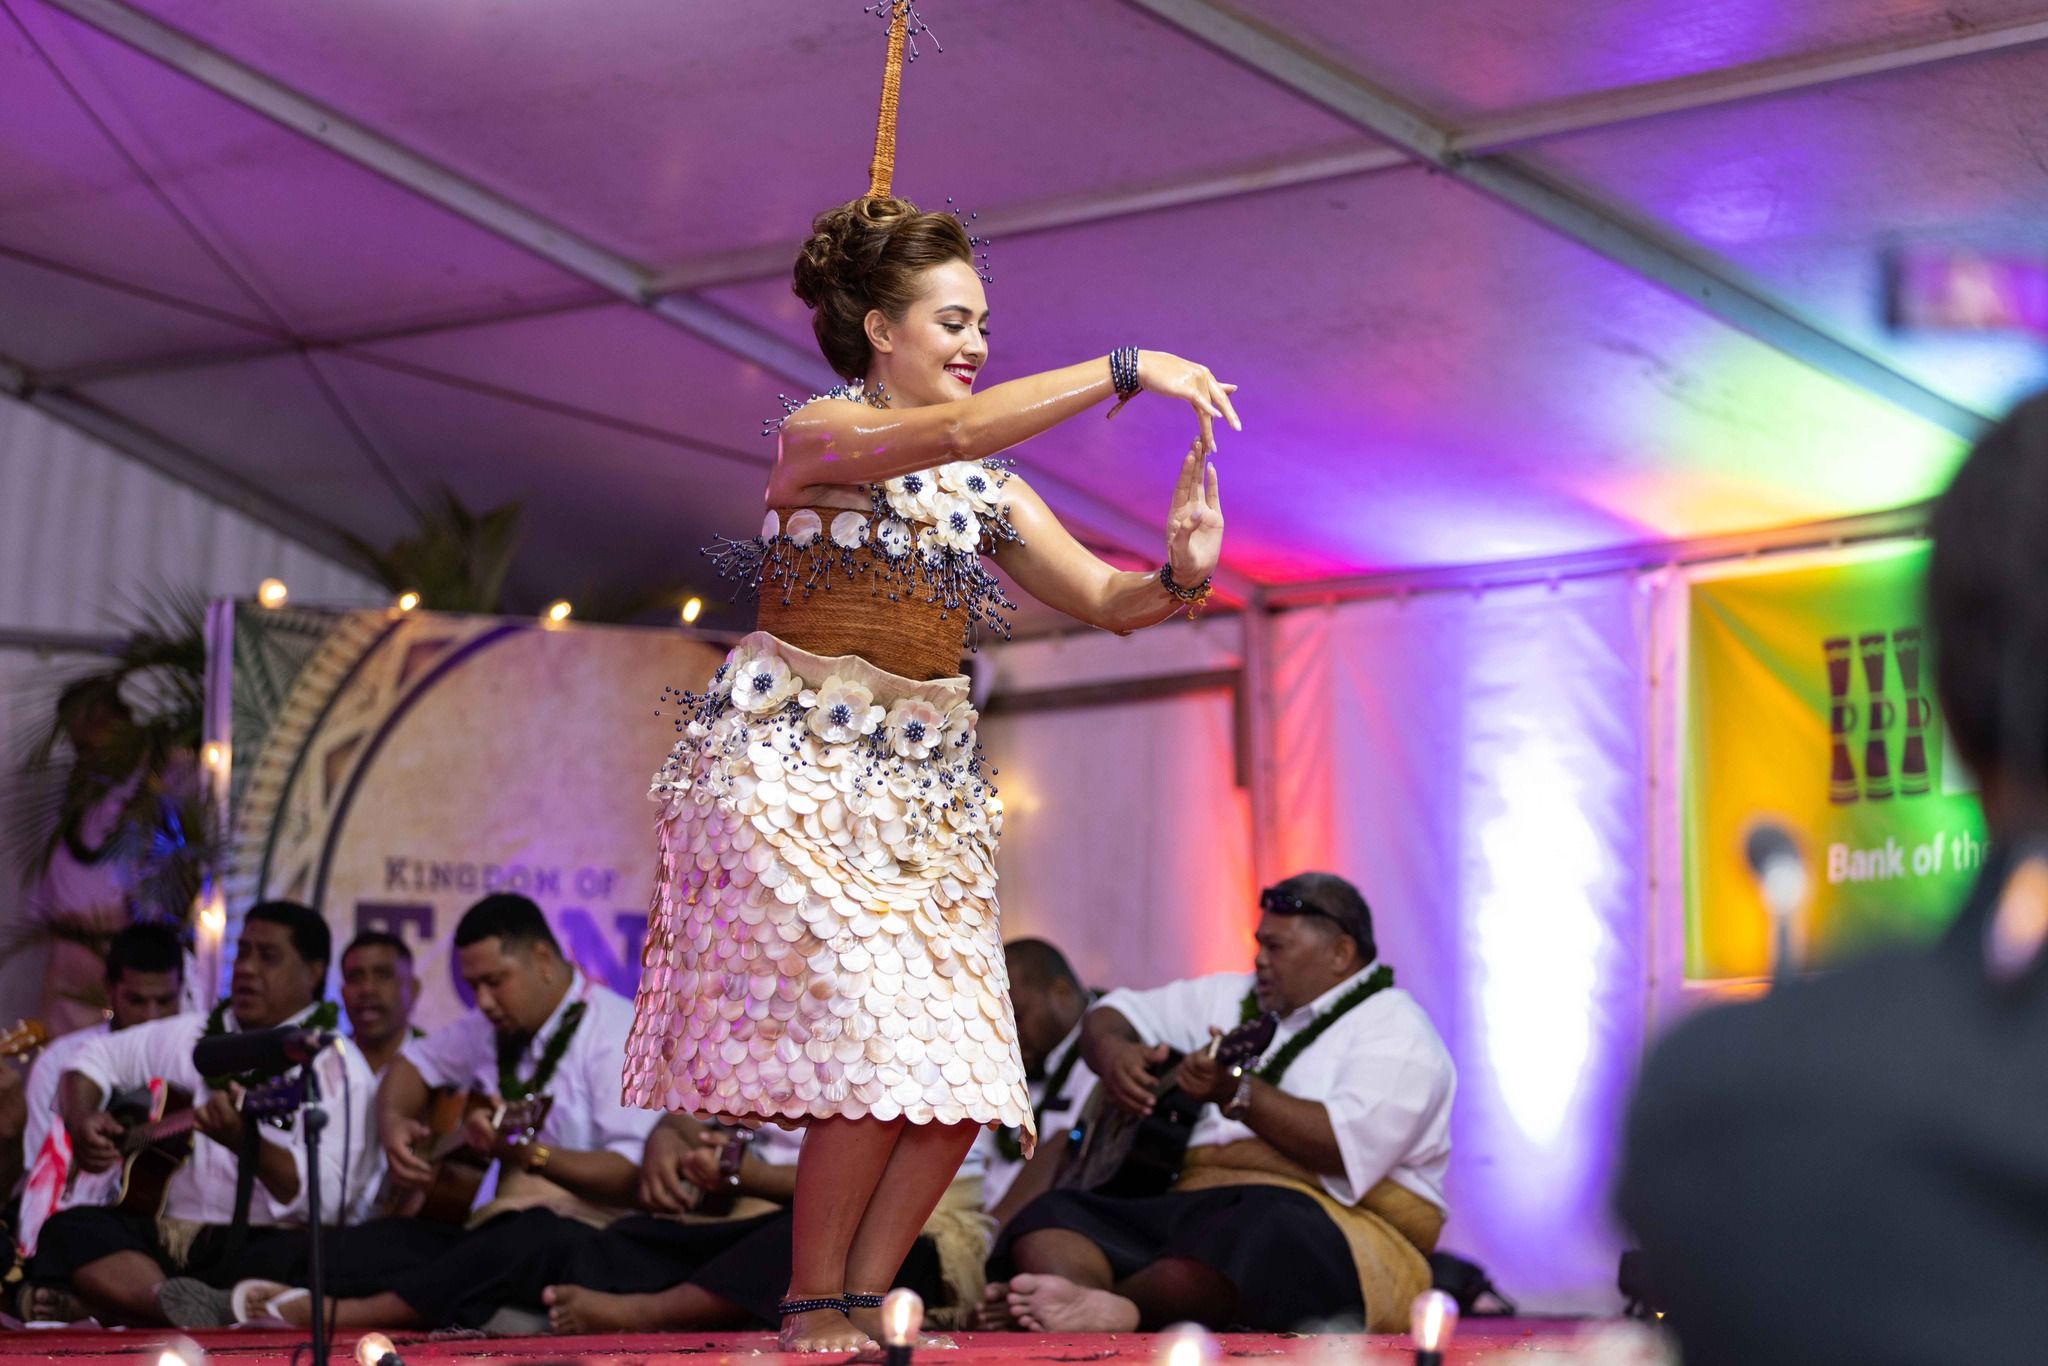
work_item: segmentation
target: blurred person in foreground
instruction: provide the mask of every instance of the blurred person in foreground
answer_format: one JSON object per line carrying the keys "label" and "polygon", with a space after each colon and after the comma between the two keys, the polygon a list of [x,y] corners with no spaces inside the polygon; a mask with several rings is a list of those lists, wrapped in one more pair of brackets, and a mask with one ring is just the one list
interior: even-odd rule
{"label": "blurred person in foreground", "polygon": [[1977,887],[1937,945],[1887,950],[1746,1004],[1706,1011],[1677,1028],[1651,1055],[1630,1115],[1617,1207],[1639,1238],[1646,1271],[1690,1366],[1784,1362],[1810,1366],[1874,1366],[1966,1359],[1979,1365],[2041,1361],[2048,1341],[2048,977],[2040,942],[2048,924],[2048,536],[2048,395],[2023,404],[1974,448],[1934,513],[1929,603],[1940,697],[1958,757],[1978,775],[1993,847]]}

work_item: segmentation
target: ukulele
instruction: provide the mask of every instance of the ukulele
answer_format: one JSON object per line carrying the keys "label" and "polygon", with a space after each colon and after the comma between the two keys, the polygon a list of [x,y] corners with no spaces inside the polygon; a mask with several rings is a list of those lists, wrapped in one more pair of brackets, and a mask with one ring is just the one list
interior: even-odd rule
{"label": "ukulele", "polygon": [[[1189,1140],[1205,1103],[1178,1089],[1179,1065],[1185,1055],[1170,1054],[1166,1072],[1155,1084],[1155,1108],[1149,1116],[1133,1116],[1110,1101],[1107,1088],[1098,1084],[1085,1103],[1072,1132],[1077,1136],[1054,1182],[1055,1188],[1084,1190],[1122,1196],[1148,1196],[1164,1193],[1176,1182],[1184,1164]],[[1213,1040],[1204,1051],[1224,1069],[1249,1064],[1266,1050],[1278,1029],[1279,1015],[1270,1011]]]}
{"label": "ukulele", "polygon": [[[109,1103],[107,1111],[123,1122],[124,1132],[116,1144],[121,1154],[118,1186],[109,1206],[119,1212],[154,1220],[161,1212],[171,1178],[192,1152],[197,1115],[191,1094],[181,1088],[141,1087],[117,1093]],[[304,1102],[304,1082],[296,1072],[247,1090],[238,1108],[245,1118],[252,1121],[295,1112]]]}
{"label": "ukulele", "polygon": [[692,1212],[703,1216],[722,1217],[730,1215],[739,1197],[739,1176],[747,1148],[753,1137],[753,1131],[740,1126],[719,1126],[723,1135],[723,1145],[720,1150],[718,1167],[719,1187],[700,1191]]}
{"label": "ukulele", "polygon": [[40,1020],[18,1020],[16,1025],[0,1034],[0,1059],[21,1060],[38,1050],[48,1039],[47,1029]]}
{"label": "ukulele", "polygon": [[[449,1091],[435,1097],[428,1121],[432,1134],[419,1154],[434,1170],[433,1180],[423,1192],[394,1192],[387,1195],[386,1207],[395,1213],[406,1213],[426,1220],[459,1226],[467,1222],[484,1177],[495,1159],[466,1145],[463,1129],[470,1114],[492,1108],[491,1098],[482,1094]],[[503,1140],[515,1144],[533,1140],[552,1109],[552,1098],[544,1095],[498,1105],[491,1115],[492,1124]]]}

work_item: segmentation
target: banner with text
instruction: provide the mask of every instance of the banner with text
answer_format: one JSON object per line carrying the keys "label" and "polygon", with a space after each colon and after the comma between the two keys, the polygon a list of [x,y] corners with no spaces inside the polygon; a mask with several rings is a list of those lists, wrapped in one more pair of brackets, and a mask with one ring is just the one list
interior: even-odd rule
{"label": "banner with text", "polygon": [[1799,840],[1809,860],[1813,892],[1797,936],[1809,966],[1885,938],[1929,936],[1945,924],[1966,894],[1983,857],[1984,828],[1971,777],[1949,754],[1934,698],[1931,649],[1922,600],[1929,550],[1921,543],[1850,555],[1827,565],[1707,578],[1691,585],[1685,807],[1687,979],[1710,982],[1763,977],[1770,969],[1770,927],[1743,853],[1745,834],[1758,819],[1776,819]]}
{"label": "banner with text", "polygon": [[371,611],[337,614],[241,605],[233,611],[231,651],[230,848],[225,888],[233,942],[241,912],[259,899],[283,897],[320,907],[332,926],[337,954],[361,929],[388,929],[412,945],[423,990],[414,1022],[430,1029],[468,1007],[468,994],[453,970],[452,934],[463,911],[490,891],[519,891],[540,903],[569,957],[626,995],[633,993],[656,861],[648,782],[675,737],[673,708],[659,707],[664,687],[701,688],[725,652],[672,630],[564,625],[486,617]]}

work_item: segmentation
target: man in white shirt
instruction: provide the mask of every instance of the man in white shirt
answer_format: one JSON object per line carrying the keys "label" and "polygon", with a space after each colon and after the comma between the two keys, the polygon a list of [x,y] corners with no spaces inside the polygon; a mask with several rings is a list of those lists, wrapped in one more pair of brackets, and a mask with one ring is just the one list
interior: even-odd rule
{"label": "man in white shirt", "polygon": [[68,1133],[57,1121],[57,1093],[60,1079],[92,1039],[177,1014],[183,987],[183,950],[175,930],[165,924],[135,924],[116,933],[108,946],[104,972],[109,1014],[101,1023],[64,1035],[46,1047],[29,1072],[25,1086],[26,1124],[23,1136],[23,1169],[27,1176],[17,1228],[17,1250],[24,1259],[34,1254],[42,1223],[58,1209],[105,1203],[118,1183],[113,1173],[74,1176]]}
{"label": "man in white shirt", "polygon": [[[1043,939],[1023,938],[1005,944],[1005,956],[1019,1043],[1036,1116],[1041,1148],[1064,1146],[1066,1136],[1096,1080],[1080,1053],[1082,1019],[1094,999],[1059,949]],[[984,1204],[1000,1224],[1048,1187],[1057,1164],[1039,1164],[1043,1180],[1019,1180],[1026,1168],[1013,1130],[1005,1128],[976,1146],[985,1150]]]}
{"label": "man in white shirt", "polygon": [[[517,894],[495,894],[466,911],[455,935],[458,970],[475,998],[477,1010],[426,1036],[406,1043],[378,1089],[378,1124],[391,1181],[401,1189],[428,1187],[435,1171],[415,1150],[430,1135],[424,1120],[432,1088],[451,1087],[507,1100],[545,1095],[553,1100],[545,1120],[528,1142],[497,1133],[484,1110],[472,1114],[466,1128],[470,1146],[500,1163],[496,1198],[472,1217],[470,1234],[439,1244],[418,1238],[420,1220],[381,1220],[350,1233],[330,1284],[338,1299],[333,1320],[339,1329],[457,1323],[476,1286],[448,1247],[474,1242],[511,1262],[526,1242],[570,1235],[567,1224],[602,1225],[636,1208],[641,1158],[658,1113],[623,1105],[621,1075],[633,1004],[568,963],[537,904]],[[279,1303],[276,1294],[257,1289],[244,1298],[293,1322],[306,1318],[310,1305],[302,1295]]]}
{"label": "man in white shirt", "polygon": [[[70,1284],[90,1310],[106,1321],[157,1325],[168,1321],[157,1292],[171,1269],[217,1286],[275,1260],[269,1243],[303,1241],[283,1230],[306,1222],[308,1179],[305,1127],[296,1113],[262,1119],[246,1118],[239,1107],[246,1089],[289,1078],[293,1071],[205,1078],[194,1063],[194,1047],[210,1035],[261,1030],[287,1024],[330,1031],[337,1021],[335,1006],[319,999],[332,949],[329,931],[317,912],[293,902],[265,902],[249,908],[235,954],[230,995],[208,1014],[186,1013],[95,1038],[81,1048],[58,1084],[58,1105],[80,1167],[92,1173],[117,1166],[122,1125],[103,1108],[110,1097],[159,1080],[192,1093],[196,1133],[190,1155],[169,1179],[160,1215],[99,1207],[62,1210],[44,1226],[29,1277],[38,1284]],[[314,1067],[330,1119],[321,1143],[319,1176],[323,1221],[339,1220],[356,1200],[376,1161],[369,1126],[373,1080],[359,1053],[344,1041],[321,1054]],[[246,1158],[246,1186],[237,1183]]]}
{"label": "man in white shirt", "polygon": [[[1129,1331],[1182,1321],[1286,1331],[1308,1321],[1360,1318],[1375,1332],[1405,1326],[1409,1300],[1429,1285],[1427,1260],[1442,1222],[1454,1068],[1428,1017],[1377,963],[1369,910],[1354,886],[1335,875],[1310,872],[1262,892],[1254,973],[1217,975],[1107,996],[1084,1021],[1082,1048],[1112,1101],[1133,1115],[1153,1112],[1156,1081],[1172,1049],[1187,1054],[1178,1074],[1181,1090],[1203,1102],[1180,1179],[1164,1194],[1131,1197],[1057,1188],[1020,1211],[998,1238],[991,1267],[1011,1274],[1004,1297],[1017,1323],[1038,1332]],[[1279,1015],[1279,1030],[1260,1061],[1227,1071],[1204,1051],[1209,1043],[1265,1009]]]}
{"label": "man in white shirt", "polygon": [[348,1018],[351,1037],[381,1083],[390,1066],[408,1040],[422,1035],[410,1026],[419,991],[412,951],[400,937],[384,931],[369,930],[359,933],[343,952],[340,961],[342,1002]]}

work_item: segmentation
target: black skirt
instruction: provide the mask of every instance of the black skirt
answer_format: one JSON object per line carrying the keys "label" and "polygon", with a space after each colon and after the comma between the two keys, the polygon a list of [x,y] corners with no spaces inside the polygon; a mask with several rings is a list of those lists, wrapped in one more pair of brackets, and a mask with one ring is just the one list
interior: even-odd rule
{"label": "black skirt", "polygon": [[1008,1279],[1015,1271],[1012,1252],[1016,1240],[1037,1230],[1058,1229],[1082,1235],[1102,1251],[1119,1283],[1162,1259],[1186,1259],[1210,1268],[1237,1289],[1236,1303],[1223,1326],[1282,1332],[1329,1319],[1364,1318],[1365,1310],[1350,1249],[1339,1229],[1312,1198],[1299,1192],[1262,1186],[1236,1186],[1137,1198],[1058,1190],[1042,1195],[1019,1212],[1002,1231],[990,1259],[990,1279]]}
{"label": "black skirt", "polygon": [[[762,1327],[777,1324],[775,1309],[787,1289],[792,1270],[792,1215],[786,1210],[742,1221],[689,1223],[643,1215],[629,1216],[608,1227],[601,1237],[571,1246],[558,1266],[557,1281],[618,1293],[653,1293],[685,1280],[745,1310]],[[934,1243],[920,1236],[892,1284],[915,1289],[929,1306],[944,1304],[946,1293]]]}

